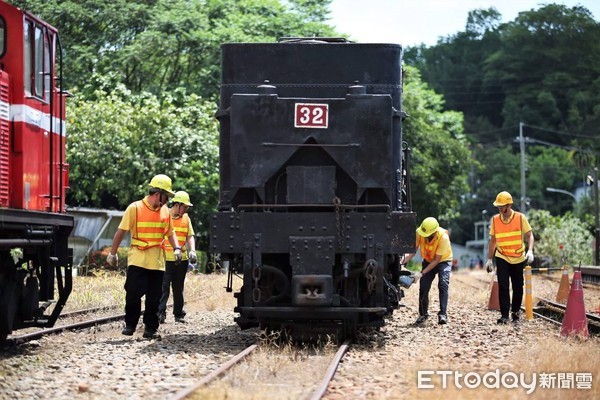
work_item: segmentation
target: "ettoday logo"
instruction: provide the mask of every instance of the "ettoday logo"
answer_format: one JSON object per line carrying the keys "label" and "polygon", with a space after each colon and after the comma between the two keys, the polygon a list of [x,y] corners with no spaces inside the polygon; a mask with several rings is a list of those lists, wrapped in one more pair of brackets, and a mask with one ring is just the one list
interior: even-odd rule
{"label": "ettoday logo", "polygon": [[434,377],[438,375],[440,382],[441,388],[446,389],[451,384],[460,389],[464,388],[473,389],[483,386],[490,389],[498,389],[502,388],[511,389],[525,388],[527,394],[531,394],[538,387],[544,389],[591,389],[592,385],[592,374],[587,372],[577,373],[562,372],[556,373],[531,373],[529,376],[524,373],[517,373],[509,371],[501,373],[499,369],[482,374],[475,372],[462,373],[464,372],[446,370],[438,371],[428,370],[418,371],[417,389],[435,389],[437,380],[434,383]]}

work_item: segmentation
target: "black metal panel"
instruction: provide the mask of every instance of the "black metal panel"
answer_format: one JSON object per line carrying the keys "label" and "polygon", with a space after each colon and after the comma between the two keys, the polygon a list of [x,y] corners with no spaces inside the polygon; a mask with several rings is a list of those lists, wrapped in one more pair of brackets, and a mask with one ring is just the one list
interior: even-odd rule
{"label": "black metal panel", "polygon": [[299,275],[322,274],[327,273],[331,276],[334,262],[335,246],[335,238],[332,236],[291,236],[289,239],[289,245],[290,263],[293,275]]}
{"label": "black metal panel", "polygon": [[260,85],[266,81],[283,89],[280,95],[288,97],[344,97],[348,86],[358,84],[368,87],[368,93],[393,93],[395,107],[399,109],[402,73],[401,66],[402,46],[391,44],[321,43],[231,43],[221,45],[222,57],[222,79],[221,104],[223,109],[227,108],[232,93],[247,93],[244,89],[254,90],[252,86]]}
{"label": "black metal panel", "polygon": [[292,319],[295,321],[302,319],[308,320],[329,319],[333,320],[350,319],[356,319],[363,315],[371,315],[384,316],[388,314],[387,308],[383,307],[320,307],[316,308],[300,307],[260,307],[241,307],[236,310],[243,315],[259,317],[273,318],[281,320]]}
{"label": "black metal panel", "polygon": [[[394,44],[327,43],[314,41],[287,43],[234,43],[222,45],[222,74],[220,106],[217,116],[220,122],[220,209],[228,209],[242,187],[246,188],[260,199],[264,199],[265,182],[272,177],[299,148],[295,146],[267,148],[262,143],[279,143],[304,144],[308,142],[331,146],[323,148],[358,186],[356,196],[360,197],[368,188],[380,188],[390,200],[391,205],[398,207],[398,194],[402,185],[395,173],[401,169],[402,61],[402,47]],[[290,104],[297,100],[308,102],[327,102],[331,107],[330,126],[326,129],[293,129]],[[386,95],[389,104],[381,108],[369,107],[363,110],[364,102],[370,102],[373,95]],[[333,147],[341,143],[358,143],[357,148]],[[276,88],[272,90],[258,89],[267,82]],[[241,101],[245,95],[251,95],[252,99]],[[331,142],[333,136],[339,138],[339,142]],[[334,134],[328,137],[324,131]]]}
{"label": "black metal panel", "polygon": [[392,126],[393,114],[391,97],[378,95],[351,96],[346,99],[327,99],[321,100],[329,105],[329,125],[327,129],[302,129],[294,127],[294,116],[295,104],[306,100],[280,98],[273,95],[234,95],[231,102],[230,138],[228,151],[231,175],[230,186],[237,188],[247,188],[264,187],[267,181],[297,152],[302,150],[305,145],[322,148],[356,183],[359,188],[384,188],[389,190],[395,182],[394,158],[398,152],[392,145]]}
{"label": "black metal panel", "polygon": [[287,204],[332,204],[335,194],[335,167],[331,166],[289,166],[286,168],[287,180]]}
{"label": "black metal panel", "polygon": [[289,237],[298,236],[334,236],[336,253],[367,253],[367,234],[373,234],[373,243],[381,243],[383,254],[398,254],[414,251],[415,241],[416,213],[386,212],[327,212],[287,213],[221,212],[213,215],[210,232],[211,252],[218,253],[243,253],[245,241],[252,242],[254,233],[261,233],[261,249],[263,253],[289,253]]}
{"label": "black metal panel", "polygon": [[69,233],[74,224],[74,218],[72,215],[53,213],[49,213],[36,211],[0,208],[0,225],[4,223],[11,224],[36,225],[47,225],[65,227],[69,229]]}

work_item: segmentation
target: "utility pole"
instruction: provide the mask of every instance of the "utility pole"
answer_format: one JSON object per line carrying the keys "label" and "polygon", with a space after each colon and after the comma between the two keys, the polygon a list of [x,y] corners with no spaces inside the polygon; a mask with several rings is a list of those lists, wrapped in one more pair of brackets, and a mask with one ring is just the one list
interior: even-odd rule
{"label": "utility pole", "polygon": [[521,121],[519,124],[519,140],[520,144],[521,164],[521,195],[520,212],[526,214],[526,187],[525,164],[525,144],[523,134],[523,125],[524,125]]}
{"label": "utility pole", "polygon": [[595,266],[600,266],[600,227],[599,204],[599,200],[598,185],[599,187],[598,178],[598,168],[594,167],[592,171],[593,188],[594,198],[595,222]]}

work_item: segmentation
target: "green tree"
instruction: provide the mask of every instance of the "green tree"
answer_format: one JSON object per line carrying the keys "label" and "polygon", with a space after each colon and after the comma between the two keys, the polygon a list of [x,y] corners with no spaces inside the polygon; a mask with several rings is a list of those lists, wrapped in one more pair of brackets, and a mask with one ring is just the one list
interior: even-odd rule
{"label": "green tree", "polygon": [[421,79],[419,71],[412,67],[407,67],[405,72],[403,108],[410,115],[403,124],[404,139],[411,149],[411,177],[413,208],[418,214],[418,219],[421,220],[428,216],[434,216],[446,223],[458,216],[460,198],[468,189],[466,178],[470,167],[470,154],[467,141],[462,131],[462,116],[459,112],[443,111],[443,97],[430,89]]}
{"label": "green tree", "polygon": [[61,32],[62,43],[68,58],[65,67],[67,88],[83,88],[92,74],[103,75],[113,74],[134,93],[149,92],[159,95],[182,87],[188,91],[209,98],[217,95],[220,70],[220,44],[227,42],[273,42],[282,37],[291,36],[335,36],[333,29],[324,23],[331,0],[317,1],[311,0],[47,0],[12,0],[13,3],[31,11],[52,24]]}
{"label": "green tree", "polygon": [[553,266],[559,267],[565,264],[572,266],[581,264],[588,265],[592,263],[592,236],[585,226],[582,225],[580,220],[569,214],[559,217],[555,217],[545,210],[530,210],[528,218],[536,239],[535,250],[537,256],[548,257],[552,260]]}
{"label": "green tree", "polygon": [[485,78],[484,63],[489,56],[499,49],[500,43],[499,30],[501,15],[495,8],[472,10],[468,15],[466,30],[439,40],[436,46],[429,47],[421,46],[414,48],[408,48],[404,57],[407,64],[417,66],[423,75],[423,79],[428,82],[435,91],[443,95],[446,101],[444,109],[449,109],[463,111],[466,125],[471,127],[471,131],[481,128],[488,131],[490,122],[493,127],[503,123],[495,111],[503,100],[502,96],[495,87],[488,87],[484,84]]}
{"label": "green tree", "polygon": [[[408,50],[404,60],[422,71],[424,80],[447,100],[443,109],[463,111],[465,132],[472,146],[474,157],[482,167],[472,167],[469,178],[471,190],[463,196],[459,234],[472,232],[472,223],[483,218],[482,211],[495,212],[490,204],[499,190],[509,190],[520,207],[520,164],[518,144],[514,141],[520,122],[525,122],[527,195],[532,208],[546,208],[553,214],[564,214],[574,207],[569,197],[546,192],[546,186],[572,191],[576,182],[597,162],[600,146],[599,141],[600,105],[600,25],[584,7],[547,4],[539,8],[521,12],[515,20],[504,24],[499,24],[499,14],[493,9],[472,11],[469,15],[465,31],[446,37],[430,48],[422,46]],[[578,206],[578,214],[585,221],[587,208]],[[551,149],[538,146],[541,142],[555,147]]]}
{"label": "green tree", "polygon": [[68,204],[94,207],[123,209],[131,202],[147,194],[148,184],[152,176],[161,173],[169,175],[173,180],[174,189],[189,191],[194,206],[190,210],[190,216],[197,227],[201,224],[205,227],[196,229],[200,232],[207,227],[207,216],[215,207],[218,197],[218,145],[216,120],[214,118],[215,104],[179,90],[160,98],[148,93],[134,94],[120,84],[109,92],[97,88],[92,99],[76,97],[69,105],[69,137],[67,155],[70,165],[70,179],[72,188],[67,197]]}

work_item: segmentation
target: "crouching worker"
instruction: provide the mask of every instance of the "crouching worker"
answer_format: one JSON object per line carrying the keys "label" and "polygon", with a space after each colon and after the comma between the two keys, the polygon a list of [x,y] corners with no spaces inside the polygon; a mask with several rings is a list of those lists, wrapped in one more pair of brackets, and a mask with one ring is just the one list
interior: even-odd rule
{"label": "crouching worker", "polygon": [[164,323],[166,319],[166,310],[171,285],[173,292],[173,314],[176,322],[183,323],[186,313],[183,308],[184,304],[184,285],[189,263],[193,264],[197,264],[197,258],[195,250],[195,243],[194,232],[191,221],[187,213],[188,209],[192,204],[188,193],[184,191],[177,191],[172,200],[172,205],[170,212],[173,222],[174,227],[182,252],[181,262],[175,259],[173,247],[165,242],[166,258],[166,268],[163,279],[162,286],[162,295],[160,301],[158,314],[160,323]]}
{"label": "crouching worker", "polygon": [[[416,250],[420,248],[423,261],[420,281],[419,294],[419,316],[415,324],[421,324],[428,319],[429,293],[432,283],[436,275],[438,276],[438,285],[440,309],[438,313],[438,324],[447,324],[447,307],[449,292],[449,283],[453,256],[448,232],[444,229],[440,227],[438,222],[434,217],[429,217],[425,219],[417,230]],[[406,264],[414,257],[416,253],[408,253],[404,255],[402,263]]]}

